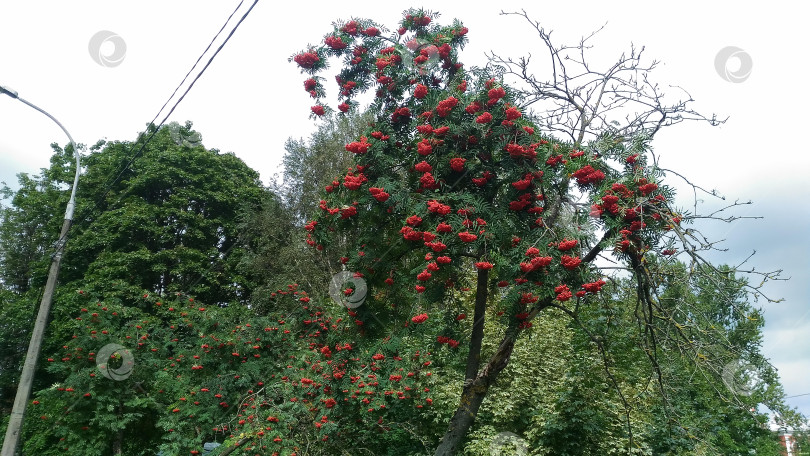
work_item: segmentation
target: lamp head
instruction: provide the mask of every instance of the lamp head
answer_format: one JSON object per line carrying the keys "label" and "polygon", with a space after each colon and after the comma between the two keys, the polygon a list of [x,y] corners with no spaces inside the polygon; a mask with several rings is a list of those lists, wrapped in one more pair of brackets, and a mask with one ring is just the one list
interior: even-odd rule
{"label": "lamp head", "polygon": [[5,86],[1,85],[0,86],[0,93],[5,94],[11,97],[12,98],[18,98],[18,92]]}

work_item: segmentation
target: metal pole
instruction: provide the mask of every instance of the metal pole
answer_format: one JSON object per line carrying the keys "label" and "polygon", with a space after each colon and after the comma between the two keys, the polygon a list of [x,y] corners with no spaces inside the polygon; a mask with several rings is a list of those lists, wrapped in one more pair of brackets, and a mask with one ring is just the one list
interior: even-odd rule
{"label": "metal pole", "polygon": [[66,209],[65,216],[61,231],[55,246],[55,253],[52,259],[48,276],[22,372],[0,456],[14,456],[20,440],[22,425],[33,382],[34,375],[38,360],[50,310],[53,296],[58,277],[64,249],[72,222],[75,205],[75,196],[81,169],[79,151],[72,137],[62,124],[50,114],[33,104],[19,97],[16,91],[0,86],[0,94],[5,94],[16,99],[42,113],[55,122],[68,137],[76,158],[76,170],[70,198]]}

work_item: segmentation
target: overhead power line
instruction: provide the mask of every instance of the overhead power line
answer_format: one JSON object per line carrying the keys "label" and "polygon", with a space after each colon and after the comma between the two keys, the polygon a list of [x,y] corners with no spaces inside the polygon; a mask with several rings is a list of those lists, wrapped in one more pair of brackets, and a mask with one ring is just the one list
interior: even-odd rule
{"label": "overhead power line", "polygon": [[[142,153],[146,146],[163,125],[179,104],[189,92],[196,82],[204,73],[238,28],[247,17],[258,2],[260,0],[254,0],[253,3],[236,24],[205,65],[196,76],[179,99],[177,99],[167,114],[154,130],[145,140],[137,152],[131,158],[124,167],[118,174],[113,181],[108,184],[102,196],[97,202],[96,208],[112,188],[129,168],[137,157]],[[223,26],[217,33],[186,75],[164,104],[150,123],[151,126],[172,99],[197,65],[212,46],[214,42],[230,21],[233,16],[241,6],[244,0],[242,0],[237,6],[228,18]]]}
{"label": "overhead power line", "polygon": [[150,124],[154,123],[164,109],[179,90],[191,74],[219,36],[233,17],[236,12],[243,4],[244,0],[241,0],[234,10],[229,16],[219,31],[215,35],[202,53],[198,58],[179,84],[157,113],[150,123]]}

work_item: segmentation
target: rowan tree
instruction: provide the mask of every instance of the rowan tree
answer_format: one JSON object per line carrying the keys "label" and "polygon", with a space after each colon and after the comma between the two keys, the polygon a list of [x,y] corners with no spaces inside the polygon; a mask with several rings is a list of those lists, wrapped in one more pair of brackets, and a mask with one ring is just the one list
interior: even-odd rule
{"label": "rowan tree", "polygon": [[[377,119],[345,149],[355,155],[354,165],[325,188],[319,215],[306,225],[309,245],[327,251],[341,239],[354,239],[354,247],[345,253],[341,262],[370,288],[362,310],[376,319],[366,319],[363,331],[383,333],[386,325],[414,318],[452,321],[452,301],[457,292],[475,290],[472,330],[461,338],[468,345],[464,385],[458,405],[435,454],[454,454],[459,448],[490,388],[509,362],[516,341],[544,309],[557,308],[575,319],[594,303],[610,272],[596,263],[597,258],[608,258],[636,278],[640,337],[649,349],[651,365],[656,369],[656,339],[664,333],[655,324],[662,317],[674,338],[685,337],[678,316],[657,301],[655,273],[649,268],[648,257],[666,258],[684,249],[698,265],[705,262],[689,239],[694,233],[680,227],[685,215],[673,205],[674,190],[663,181],[664,174],[651,152],[650,141],[660,127],[685,119],[687,101],[666,107],[654,86],[633,84],[624,74],[640,68],[640,54],[632,53],[607,72],[592,72],[580,91],[564,68],[564,56],[538,28],[551,51],[555,78],[547,87],[521,72],[530,89],[519,89],[506,84],[510,61],[484,68],[466,68],[458,59],[468,31],[458,20],[447,26],[438,25],[432,11],[408,9],[396,32],[386,36],[386,28],[364,18],[336,23],[319,46],[310,46],[291,57],[306,76],[303,87],[316,101],[310,112],[313,118],[357,109],[356,95],[371,89],[376,96],[369,108]],[[331,56],[342,60],[336,79],[340,101],[336,111],[324,104],[326,79],[320,75]],[[487,317],[500,320],[507,328],[495,350],[484,355],[481,348]],[[626,128],[612,128],[606,112],[631,107],[633,102],[650,108],[629,120]],[[548,98],[560,106],[544,114],[532,115],[527,105]],[[438,343],[447,343],[450,324],[436,334]],[[570,129],[568,140],[556,139],[550,132]],[[626,86],[610,85],[623,80]]]}

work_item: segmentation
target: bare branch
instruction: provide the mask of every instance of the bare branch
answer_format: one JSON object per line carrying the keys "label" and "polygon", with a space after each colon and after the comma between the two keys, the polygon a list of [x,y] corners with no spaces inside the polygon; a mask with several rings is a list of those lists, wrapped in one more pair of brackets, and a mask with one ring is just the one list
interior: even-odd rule
{"label": "bare branch", "polygon": [[531,19],[524,9],[519,12],[500,12],[506,16],[519,16],[526,20],[536,32],[548,53],[549,61],[542,71],[551,75],[546,79],[535,76],[530,55],[516,59],[490,53],[488,66],[499,69],[505,76],[515,79],[518,86],[523,86],[524,107],[533,107],[539,124],[544,125],[549,132],[560,134],[578,146],[607,133],[627,137],[642,133],[652,137],[662,128],[688,120],[706,121],[712,126],[725,123],[714,115],[707,117],[691,109],[688,104],[693,101],[689,93],[677,86],[669,86],[683,93],[673,101],[665,100],[665,94],[659,85],[648,79],[648,74],[658,66],[659,61],[643,59],[644,47],[637,49],[632,43],[628,53],[621,53],[614,64],[600,71],[588,63],[588,52],[593,47],[587,43],[598,33],[605,28],[606,24],[579,41],[576,45],[556,45],[550,35],[538,22]]}

